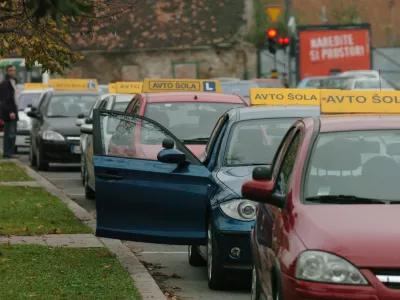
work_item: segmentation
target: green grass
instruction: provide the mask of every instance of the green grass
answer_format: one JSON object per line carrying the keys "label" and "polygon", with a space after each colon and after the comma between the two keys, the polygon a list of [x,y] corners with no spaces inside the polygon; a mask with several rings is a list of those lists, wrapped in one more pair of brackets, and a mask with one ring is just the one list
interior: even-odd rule
{"label": "green grass", "polygon": [[80,249],[72,248],[53,248],[35,245],[0,245],[0,274],[1,282],[0,299],[11,299],[15,300],[34,299],[50,300],[54,299],[115,300],[137,300],[141,298],[138,292],[135,288],[132,280],[128,273],[108,250],[103,248]]}
{"label": "green grass", "polygon": [[32,187],[0,186],[0,235],[35,235],[60,233],[92,233],[91,229],[81,222],[75,216],[62,201],[50,194],[42,188],[36,187]]}
{"label": "green grass", "polygon": [[0,181],[6,182],[21,181],[30,181],[34,180],[33,178],[29,177],[24,169],[16,164],[11,162],[3,162],[5,163],[0,163]]}

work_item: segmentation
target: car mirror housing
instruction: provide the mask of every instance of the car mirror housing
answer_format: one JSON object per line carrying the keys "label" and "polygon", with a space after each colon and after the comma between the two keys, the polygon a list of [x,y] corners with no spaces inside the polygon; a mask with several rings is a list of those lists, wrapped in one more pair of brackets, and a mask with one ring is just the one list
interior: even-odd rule
{"label": "car mirror housing", "polygon": [[86,124],[82,124],[80,127],[80,129],[81,133],[86,134],[92,134],[93,130],[93,129],[92,125]]}
{"label": "car mirror housing", "polygon": [[185,162],[186,160],[186,156],[184,153],[177,149],[163,149],[158,153],[157,158],[160,162],[166,163],[177,164],[181,164]]}
{"label": "car mirror housing", "polygon": [[242,194],[243,198],[262,203],[270,204],[276,206],[280,208],[284,208],[285,203],[283,195],[274,194],[275,188],[275,182],[271,180],[251,180],[244,183],[242,187]]}

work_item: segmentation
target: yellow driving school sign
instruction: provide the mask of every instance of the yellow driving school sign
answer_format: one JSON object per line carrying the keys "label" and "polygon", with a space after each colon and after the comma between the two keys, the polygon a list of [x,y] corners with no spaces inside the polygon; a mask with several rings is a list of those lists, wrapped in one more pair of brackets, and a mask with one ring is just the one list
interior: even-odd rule
{"label": "yellow driving school sign", "polygon": [[141,93],[143,84],[142,82],[117,82],[116,85],[116,93],[127,94],[134,94]]}
{"label": "yellow driving school sign", "polygon": [[96,79],[50,79],[49,81],[49,85],[55,89],[53,90],[64,91],[98,91],[98,84]]}
{"label": "yellow driving school sign", "polygon": [[326,114],[333,113],[363,113],[386,114],[400,114],[400,91],[355,91],[347,90],[349,91],[331,90],[321,90],[321,113]]}
{"label": "yellow driving school sign", "polygon": [[109,83],[108,88],[109,93],[117,93],[116,84],[117,83]]}
{"label": "yellow driving school sign", "polygon": [[24,86],[24,90],[42,90],[46,89],[50,87],[48,84],[38,83],[25,83]]}
{"label": "yellow driving school sign", "polygon": [[171,92],[214,92],[221,93],[222,89],[219,80],[205,80],[183,79],[159,79],[145,78],[143,84],[142,92],[148,93]]}
{"label": "yellow driving school sign", "polygon": [[299,106],[303,105],[314,106],[320,106],[320,98],[321,90],[315,89],[283,89],[261,88],[250,88],[250,100],[251,106],[269,105],[274,106],[285,106],[294,105]]}

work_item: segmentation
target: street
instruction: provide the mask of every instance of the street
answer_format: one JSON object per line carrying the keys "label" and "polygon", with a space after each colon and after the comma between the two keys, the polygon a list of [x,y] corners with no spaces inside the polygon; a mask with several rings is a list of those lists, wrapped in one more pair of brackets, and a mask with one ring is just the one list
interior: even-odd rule
{"label": "street", "polygon": [[[228,297],[232,300],[242,300],[250,298],[249,286],[240,287],[234,280],[231,285],[233,291],[211,291],[207,285],[207,275],[206,267],[193,267],[189,265],[187,255],[187,247],[141,243],[125,242],[148,269],[162,289],[170,299],[175,296],[179,299],[213,300],[222,299]],[[95,201],[89,200],[85,198],[80,176],[80,169],[79,165],[62,165],[52,164],[48,172],[38,172],[59,188],[64,190],[67,195],[77,203],[95,216]],[[26,153],[19,153],[21,161],[29,165],[28,156]]]}

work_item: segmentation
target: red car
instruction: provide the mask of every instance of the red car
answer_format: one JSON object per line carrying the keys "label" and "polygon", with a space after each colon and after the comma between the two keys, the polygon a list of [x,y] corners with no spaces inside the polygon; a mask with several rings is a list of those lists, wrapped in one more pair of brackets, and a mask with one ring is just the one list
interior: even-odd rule
{"label": "red car", "polygon": [[[400,115],[388,116],[389,112],[400,114],[400,108],[396,107],[396,103],[388,104],[389,98],[395,99],[390,92],[350,92],[322,91],[321,95],[336,94],[333,98],[322,96],[321,113],[354,113],[347,115],[308,117],[298,121],[290,128],[277,151],[270,170],[259,166],[253,170],[253,180],[245,183],[242,188],[243,198],[259,202],[257,218],[251,236],[254,266],[253,271],[252,299],[262,299],[309,300],[396,300],[400,299],[400,217]],[[356,96],[358,100],[350,104],[347,96]],[[371,115],[353,115],[358,112],[366,113]],[[379,104],[376,99],[384,99]],[[343,103],[334,100],[341,99]]]}
{"label": "red car", "polygon": [[[236,107],[248,106],[244,99],[237,95],[231,95],[219,93],[199,92],[163,92],[161,93],[144,93],[138,94],[132,99],[125,112],[132,113],[149,118],[159,123],[176,136],[196,155],[200,156],[204,151],[213,129],[220,116],[230,109]],[[128,145],[124,148],[114,143],[112,138],[110,145],[110,151],[117,151],[120,156],[122,151],[128,156],[132,156],[144,158],[155,157],[162,149],[161,144],[157,142],[153,143],[150,139],[160,138],[161,135],[156,133],[147,128],[144,123],[141,130],[135,131],[135,147]]]}

